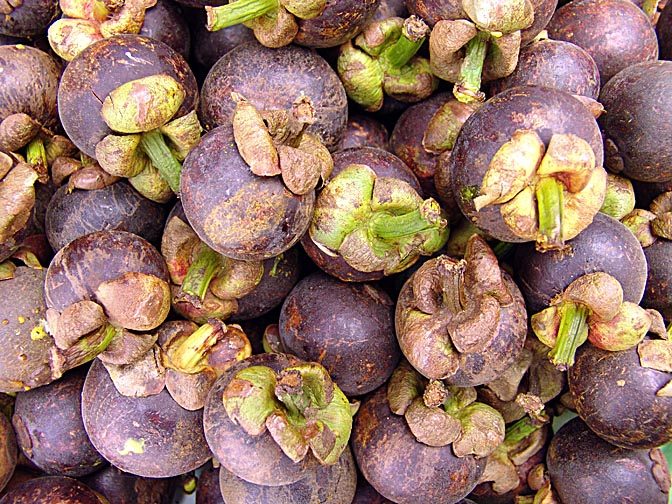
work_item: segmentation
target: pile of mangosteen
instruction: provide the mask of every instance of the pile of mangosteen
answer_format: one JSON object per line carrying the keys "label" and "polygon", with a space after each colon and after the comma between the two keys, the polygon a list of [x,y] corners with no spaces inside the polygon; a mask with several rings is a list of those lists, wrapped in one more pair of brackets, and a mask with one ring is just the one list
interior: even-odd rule
{"label": "pile of mangosteen", "polygon": [[666,453],[672,437],[672,1],[646,0],[19,0],[0,5],[0,465],[0,504],[98,504],[194,502],[198,504],[567,504],[668,503],[671,481]]}

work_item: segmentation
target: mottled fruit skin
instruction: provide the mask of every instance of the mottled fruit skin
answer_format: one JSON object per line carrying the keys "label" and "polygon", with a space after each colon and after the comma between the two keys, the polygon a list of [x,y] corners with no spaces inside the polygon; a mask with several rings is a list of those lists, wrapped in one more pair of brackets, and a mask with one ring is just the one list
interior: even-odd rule
{"label": "mottled fruit skin", "polygon": [[672,259],[672,241],[661,238],[659,238],[651,245],[644,248],[644,252],[648,265],[647,280],[643,298],[641,303],[643,307],[654,309],[659,311],[663,316],[665,320],[672,320],[672,269],[669,267]]}
{"label": "mottled fruit skin", "polygon": [[539,39],[521,48],[517,65],[514,71],[508,76],[490,83],[489,88],[490,95],[494,95],[512,87],[523,85],[539,85],[556,88],[573,94],[585,96],[594,99],[598,98],[600,87],[600,77],[599,70],[595,62],[588,52],[576,44],[561,40]]}
{"label": "mottled fruit skin", "polygon": [[196,469],[205,463],[211,456],[202,428],[203,410],[189,411],[179,406],[165,388],[158,394],[145,397],[127,397],[119,393],[102,363],[95,359],[87,374],[82,392],[82,416],[85,428],[94,447],[111,463],[122,470],[139,476],[155,478],[167,478],[180,475]]}
{"label": "mottled fruit skin", "polygon": [[347,123],[348,102],[344,87],[336,73],[322,57],[313,50],[295,45],[278,48],[267,48],[255,41],[239,45],[222,56],[212,67],[206,76],[202,86],[199,108],[199,117],[204,127],[208,130],[231,122],[236,103],[231,97],[231,92],[238,92],[259,109],[289,109],[294,101],[302,95],[309,97],[314,104],[316,121],[306,129],[316,135],[328,149],[334,150],[342,139]]}
{"label": "mottled fruit skin", "polygon": [[39,270],[20,265],[15,271],[14,278],[0,281],[0,294],[4,302],[0,311],[0,364],[0,392],[10,393],[22,391],[50,383],[53,379],[50,368],[50,350],[53,343],[50,338],[35,339],[30,337],[32,330],[39,326],[45,315],[46,307],[44,293],[45,269]]}
{"label": "mottled fruit skin", "polygon": [[332,378],[347,396],[360,396],[374,390],[388,380],[401,355],[395,336],[393,322],[393,302],[386,293],[372,284],[347,283],[320,272],[316,272],[300,280],[286,298],[281,308],[278,327],[281,344],[286,351],[304,360],[318,362],[328,370]]}
{"label": "mottled fruit skin", "polygon": [[227,369],[215,382],[209,391],[203,411],[203,423],[206,440],[213,454],[221,465],[236,475],[252,483],[273,486],[295,483],[303,478],[320,464],[310,451],[303,460],[295,464],[282,450],[267,431],[258,436],[250,436],[237,424],[233,423],[226,412],[222,398],[227,385],[240,370],[253,365],[261,365],[269,367],[277,372],[287,366],[299,364],[301,360],[292,355],[276,353],[262,353],[253,355]]}
{"label": "mottled fruit skin", "polygon": [[[32,38],[44,36],[48,27],[61,13],[58,0],[24,0],[20,2],[9,3],[3,10],[3,15],[0,19],[0,34],[8,36],[33,39]],[[5,9],[9,8],[9,12]]]}
{"label": "mottled fruit skin", "polygon": [[457,203],[463,214],[479,228],[498,240],[512,242],[526,241],[514,234],[503,221],[498,204],[487,206],[476,212],[472,198],[477,194],[494,153],[519,129],[533,129],[547,146],[553,134],[570,133],[584,139],[594,150],[596,166],[601,166],[603,161],[603,148],[601,132],[594,117],[585,105],[565,91],[536,85],[512,87],[489,99],[466,120],[458,135],[448,165],[444,168],[442,164],[438,170],[449,169]]}
{"label": "mottled fruit skin", "polygon": [[24,113],[48,128],[54,128],[58,123],[57,100],[57,93],[61,71],[61,67],[54,57],[35,47],[20,44],[0,46],[0,67],[2,71],[0,75],[0,120],[5,119],[8,115],[16,113]]}
{"label": "mottled fruit skin", "polygon": [[648,264],[640,243],[631,231],[621,222],[606,214],[597,213],[591,224],[572,240],[568,241],[566,251],[536,252],[533,242],[516,245],[512,262],[514,278],[524,297],[529,313],[536,313],[547,307],[553,297],[563,292],[568,285],[582,275],[600,271],[612,275],[620,282],[623,289],[624,300],[638,304],[642,299],[647,279]]}
{"label": "mottled fruit skin", "polygon": [[300,46],[315,48],[327,48],[339,46],[356,36],[366,24],[370,21],[382,0],[327,0],[324,10],[317,16],[311,19],[297,19],[299,30],[293,41]]}
{"label": "mottled fruit skin", "polygon": [[219,481],[220,468],[213,467],[212,463],[208,463],[202,468],[198,478],[195,493],[195,504],[225,504],[221,493]]}
{"label": "mottled fruit skin", "polygon": [[80,481],[66,476],[43,476],[29,479],[6,493],[0,500],[0,504],[53,504],[57,502],[61,504],[106,504],[106,500]]}
{"label": "mottled fruit skin", "polygon": [[180,54],[186,59],[189,59],[192,42],[191,37],[189,21],[179,3],[174,0],[158,0],[154,6],[146,10],[143,24],[138,35],[149,37],[160,41],[168,45]]}
{"label": "mottled fruit skin", "polygon": [[253,484],[240,478],[221,465],[219,471],[219,484],[220,494],[224,497],[226,504],[252,504],[263,503],[286,504],[300,504],[316,502],[322,504],[351,504],[355,493],[357,478],[357,472],[351,449],[347,447],[337,462],[331,466],[321,465],[296,482],[285,485],[273,486]]}
{"label": "mottled fruit skin", "polygon": [[656,23],[656,30],[659,46],[659,59],[664,60],[672,60],[672,3],[666,3],[659,15],[658,20]]}
{"label": "mottled fruit skin", "polygon": [[100,469],[107,462],[93,447],[84,428],[81,413],[81,393],[86,375],[86,367],[80,367],[70,371],[57,380],[43,387],[17,394],[12,422],[16,432],[19,445],[23,453],[30,461],[47,474],[74,477],[80,477]]}
{"label": "mottled fruit skin", "polygon": [[236,259],[247,260],[265,259],[276,256],[296,244],[309,226],[314,206],[315,192],[311,191],[301,196],[293,194],[287,189],[279,176],[265,177],[254,175],[239,153],[234,138],[231,123],[212,129],[202,137],[199,143],[188,155],[183,164],[180,187],[183,209],[190,224],[202,241],[222,255]]}
{"label": "mottled fruit skin", "polygon": [[605,167],[612,171],[640,181],[649,182],[664,182],[672,180],[672,132],[668,126],[672,120],[672,104],[669,99],[672,92],[672,61],[663,60],[638,63],[624,69],[603,85],[599,100],[608,112],[599,118],[599,123],[604,133],[605,143]]}
{"label": "mottled fruit skin", "polygon": [[572,42],[586,50],[594,59],[600,71],[601,82],[605,83],[619,71],[633,64],[658,59],[658,43],[654,26],[642,9],[629,0],[573,0],[555,11],[547,26],[549,38]]}
{"label": "mottled fruit skin", "polygon": [[47,206],[45,218],[45,229],[48,241],[53,250],[57,251],[79,236],[93,232],[110,229],[127,231],[141,236],[155,246],[160,245],[162,231],[167,212],[167,208],[142,196],[125,180],[120,181],[100,189],[90,190],[69,189],[66,185],[60,187],[51,198]]}
{"label": "mottled fruit skin", "polygon": [[195,109],[199,99],[198,86],[194,75],[185,59],[171,47],[162,42],[145,36],[125,34],[103,39],[89,46],[77,55],[67,66],[63,73],[58,90],[59,115],[62,125],[71,141],[84,153],[95,158],[95,146],[104,137],[112,132],[103,119],[100,113],[103,100],[115,88],[129,81],[161,73],[170,76],[182,85],[186,94],[183,102],[173,117],[178,118]]}
{"label": "mottled fruit skin", "polygon": [[404,417],[391,413],[387,399],[387,387],[382,386],[364,399],[354,420],[351,442],[356,461],[364,477],[380,494],[398,504],[454,504],[467,496],[476,485],[485,467],[485,459],[477,459],[470,455],[460,458],[453,455],[452,446],[431,447],[417,441],[411,432]]}
{"label": "mottled fruit skin", "polygon": [[0,413],[0,493],[4,489],[13,476],[17,465],[18,455],[18,449],[15,432],[9,420],[4,414]]}
{"label": "mottled fruit skin", "polygon": [[636,346],[627,350],[611,352],[587,344],[581,346],[577,352],[575,363],[568,371],[568,384],[578,414],[597,435],[617,446],[632,449],[647,449],[661,446],[672,440],[672,397],[657,396],[656,392],[662,388],[671,378],[670,373],[644,367],[640,363]]}
{"label": "mottled fruit skin", "polygon": [[556,433],[551,440],[547,454],[546,463],[552,487],[563,503],[582,504],[593,504],[597,502],[605,504],[620,504],[626,502],[654,504],[667,504],[670,481],[669,470],[663,454],[659,449],[647,450],[630,450],[616,447],[605,441],[592,432],[580,418],[574,418],[563,425]]}

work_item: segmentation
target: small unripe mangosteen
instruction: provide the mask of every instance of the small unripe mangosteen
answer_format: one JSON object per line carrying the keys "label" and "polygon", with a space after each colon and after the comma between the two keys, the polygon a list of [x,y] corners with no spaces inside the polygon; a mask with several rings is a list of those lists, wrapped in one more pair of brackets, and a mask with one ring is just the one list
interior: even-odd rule
{"label": "small unripe mangosteen", "polygon": [[84,476],[100,469],[107,462],[92,445],[84,428],[81,410],[81,394],[87,369],[82,366],[68,372],[59,379],[43,387],[17,394],[12,422],[16,431],[19,445],[23,453],[30,461],[47,474],[74,477]]}
{"label": "small unripe mangosteen", "polygon": [[570,420],[561,427],[552,438],[547,452],[546,463],[551,482],[551,486],[563,503],[588,504],[599,502],[606,504],[618,504],[629,501],[656,504],[667,503],[670,486],[670,473],[665,457],[660,449],[627,449],[615,447],[595,434],[579,417]]}

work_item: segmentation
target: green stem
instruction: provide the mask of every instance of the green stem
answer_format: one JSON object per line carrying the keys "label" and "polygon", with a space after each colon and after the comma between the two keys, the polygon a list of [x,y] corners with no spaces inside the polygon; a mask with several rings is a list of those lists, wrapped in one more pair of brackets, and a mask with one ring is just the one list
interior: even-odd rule
{"label": "green stem", "polygon": [[184,279],[181,288],[182,292],[196,296],[202,301],[204,299],[211,281],[222,265],[222,256],[203,243],[195,259],[190,266]]}
{"label": "green stem", "polygon": [[585,342],[588,330],[587,325],[587,321],[590,311],[585,305],[567,302],[561,307],[562,313],[555,345],[549,353],[552,363],[560,369],[566,369],[574,364],[574,359],[577,348]]}
{"label": "green stem", "polygon": [[40,166],[46,168],[48,164],[46,149],[42,138],[36,137],[27,144],[26,151],[26,161],[32,166]]}
{"label": "green stem", "polygon": [[170,356],[171,362],[178,370],[189,373],[194,371],[194,369],[205,356],[209,349],[213,347],[219,340],[222,334],[222,327],[218,324],[205,323],[192,333],[183,341],[179,345]]}
{"label": "green stem", "polygon": [[401,35],[396,42],[385,49],[381,56],[381,61],[386,69],[394,68],[398,69],[406,65],[422,46],[429,32],[429,28],[423,22],[418,19],[418,23],[414,24],[411,20],[407,20],[404,24]]}
{"label": "green stem", "polygon": [[536,194],[539,218],[539,235],[537,242],[541,250],[556,249],[560,248],[564,243],[562,235],[562,222],[564,203],[564,186],[556,179],[552,177],[545,177],[540,180],[536,190]]}
{"label": "green stem", "polygon": [[422,209],[422,207],[404,214],[394,215],[385,211],[375,212],[371,216],[368,227],[370,234],[384,241],[392,241],[429,230],[442,227],[441,221],[437,221],[428,217]]}
{"label": "green stem", "polygon": [[539,429],[543,424],[536,422],[528,416],[526,416],[506,427],[504,443],[508,446],[514,446],[530,436],[533,433]]}
{"label": "green stem", "polygon": [[467,43],[465,56],[460,71],[460,77],[453,90],[454,95],[459,101],[464,103],[481,102],[485,99],[485,94],[480,90],[483,67],[487,53],[487,43],[490,36],[489,32],[479,31],[479,33]]}
{"label": "green stem", "polygon": [[141,147],[148,156],[155,167],[170,186],[173,192],[178,194],[180,189],[180,179],[182,166],[169,148],[162,133],[157,129],[142,134]]}
{"label": "green stem", "polygon": [[236,0],[224,5],[206,8],[207,16],[207,30],[213,31],[251,21],[277,9],[280,4],[278,0]]}

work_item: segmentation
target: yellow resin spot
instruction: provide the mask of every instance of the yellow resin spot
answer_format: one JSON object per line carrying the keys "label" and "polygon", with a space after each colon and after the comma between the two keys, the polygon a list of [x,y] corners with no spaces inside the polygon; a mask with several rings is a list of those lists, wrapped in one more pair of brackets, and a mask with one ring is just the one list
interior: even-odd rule
{"label": "yellow resin spot", "polygon": [[139,440],[131,438],[129,438],[125,441],[123,449],[119,450],[118,449],[118,453],[123,456],[130,454],[130,453],[141,454],[144,452],[145,438],[140,438]]}

